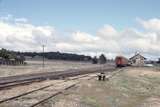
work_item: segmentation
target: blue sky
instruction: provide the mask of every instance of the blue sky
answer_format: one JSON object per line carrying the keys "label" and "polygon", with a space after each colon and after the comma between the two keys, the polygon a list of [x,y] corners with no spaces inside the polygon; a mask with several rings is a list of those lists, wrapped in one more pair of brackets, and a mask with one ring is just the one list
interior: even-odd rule
{"label": "blue sky", "polygon": [[34,24],[38,25],[47,24],[51,25],[63,30],[80,30],[92,33],[95,33],[95,30],[105,24],[110,24],[117,28],[118,29],[122,29],[130,26],[134,26],[136,22],[136,18],[140,18],[147,19],[155,17],[159,17],[159,15],[160,5],[159,7],[160,1],[158,0],[1,0],[0,11],[0,15],[3,16],[6,14],[11,14],[15,16],[16,17],[24,17]]}
{"label": "blue sky", "polygon": [[5,48],[13,50],[24,51],[41,51],[41,45],[46,43],[46,51],[56,51],[78,53],[78,54],[95,55],[102,53],[105,53],[107,57],[113,58],[117,55],[124,55],[129,57],[137,51],[151,58],[158,58],[160,55],[160,6],[160,0],[0,0],[0,48]]}

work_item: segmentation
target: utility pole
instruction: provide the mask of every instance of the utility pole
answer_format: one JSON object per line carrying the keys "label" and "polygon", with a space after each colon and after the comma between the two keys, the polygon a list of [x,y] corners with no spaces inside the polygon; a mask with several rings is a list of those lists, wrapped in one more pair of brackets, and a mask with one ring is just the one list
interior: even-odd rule
{"label": "utility pole", "polygon": [[43,51],[43,69],[45,67],[44,58],[44,51],[45,45],[42,45]]}

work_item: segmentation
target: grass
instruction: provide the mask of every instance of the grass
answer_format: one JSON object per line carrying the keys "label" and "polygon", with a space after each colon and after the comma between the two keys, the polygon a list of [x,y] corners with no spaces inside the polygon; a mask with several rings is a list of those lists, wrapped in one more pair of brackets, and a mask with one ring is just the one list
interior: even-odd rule
{"label": "grass", "polygon": [[[149,103],[145,101],[147,101],[151,98],[159,98],[160,100],[160,75],[156,75],[155,71],[153,71],[154,72],[153,74],[155,75],[151,75],[143,74],[145,75],[140,75],[139,72],[134,75],[127,72],[130,72],[130,69],[126,69],[122,72],[119,72],[118,74],[114,76],[108,81],[98,81],[97,79],[93,79],[89,81],[85,82],[87,81],[82,82],[78,87],[71,90],[68,93],[61,97],[62,98],[67,100],[68,99],[72,99],[68,101],[74,101],[76,100],[78,105],[83,105],[83,107],[153,107],[151,106],[150,105],[150,101]],[[144,69],[137,69],[137,71],[141,71],[146,72]],[[76,107],[80,107],[82,106],[78,106]],[[152,72],[151,70],[151,72],[148,73],[152,73]]]}
{"label": "grass", "polygon": [[[127,76],[126,71],[122,72],[121,72],[117,75],[116,75],[108,81],[103,82],[95,81],[91,83],[92,85],[92,87],[88,87],[84,86],[81,90],[81,96],[83,92],[83,96],[87,96],[86,102],[91,103],[95,106],[102,107],[135,107],[139,105],[144,102],[147,98],[154,97],[160,97],[160,78],[159,76],[155,77],[145,75],[143,76],[134,76],[128,75]],[[100,91],[97,91],[98,90]]]}
{"label": "grass", "polygon": [[92,96],[91,97],[87,96],[84,96],[86,97],[82,97],[84,98],[82,99],[84,103],[91,106],[92,107],[101,107],[97,102],[96,98]]}

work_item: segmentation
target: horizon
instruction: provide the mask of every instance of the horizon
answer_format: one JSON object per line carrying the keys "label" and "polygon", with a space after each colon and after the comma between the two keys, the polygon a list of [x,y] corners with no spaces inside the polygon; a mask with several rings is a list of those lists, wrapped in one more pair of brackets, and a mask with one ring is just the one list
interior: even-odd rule
{"label": "horizon", "polygon": [[131,1],[123,0],[125,1],[115,0],[101,0],[101,1],[83,0],[79,1],[71,0],[66,1],[62,0],[33,0],[35,1],[29,0],[25,1],[17,0],[9,1],[11,0],[1,0],[0,3],[0,44],[0,48],[4,48],[10,50],[19,51],[42,52],[42,45],[46,45],[45,50],[47,52],[57,52],[81,54],[92,56],[98,56],[102,53],[106,55],[106,57],[110,58],[114,58],[118,55],[122,55],[127,57],[131,56],[135,54],[135,52],[140,52],[141,54],[149,59],[157,60],[160,56],[160,16],[159,12],[160,8],[159,5],[160,1],[149,1],[143,0],[139,1],[137,0]]}

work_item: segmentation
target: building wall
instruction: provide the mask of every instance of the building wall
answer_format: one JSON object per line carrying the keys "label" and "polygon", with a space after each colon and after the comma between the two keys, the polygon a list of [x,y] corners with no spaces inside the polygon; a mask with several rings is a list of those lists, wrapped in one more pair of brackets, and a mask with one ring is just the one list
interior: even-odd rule
{"label": "building wall", "polygon": [[131,59],[130,58],[131,65],[136,66],[144,66],[145,62],[144,64],[145,59],[139,55],[136,56]]}

